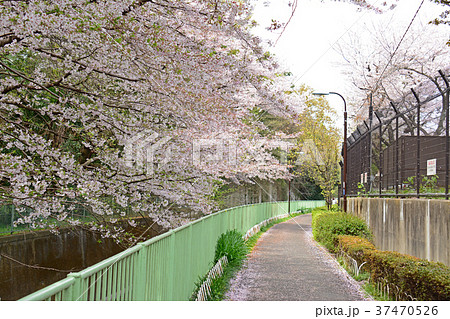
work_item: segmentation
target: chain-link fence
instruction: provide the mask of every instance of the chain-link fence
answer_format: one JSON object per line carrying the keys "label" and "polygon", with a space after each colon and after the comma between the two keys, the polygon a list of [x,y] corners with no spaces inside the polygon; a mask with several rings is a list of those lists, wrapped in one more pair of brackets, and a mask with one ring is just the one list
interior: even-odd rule
{"label": "chain-link fence", "polygon": [[12,233],[18,229],[13,226],[15,220],[19,217],[17,215],[16,217],[15,209],[13,205],[2,205],[4,206],[0,206],[0,234],[8,233]]}
{"label": "chain-link fence", "polygon": [[435,83],[435,91],[431,94],[426,94],[426,90],[421,91],[422,97],[413,90],[408,94],[404,95],[401,102],[394,103],[390,101],[389,106],[384,107],[370,103],[368,119],[359,124],[356,129],[347,139],[347,158],[344,162],[347,166],[347,196],[389,196],[404,197],[411,196],[442,197],[449,198],[449,94],[449,77],[439,70],[440,82]]}
{"label": "chain-link fence", "polygon": [[[87,204],[80,200],[75,202],[72,200],[67,202],[65,211],[67,214],[66,218],[62,219],[58,218],[61,213],[55,213],[41,219],[39,218],[32,220],[35,222],[23,222],[23,220],[35,212],[31,207],[20,207],[20,210],[15,206],[11,204],[0,203],[0,235],[11,234],[27,230],[39,230],[49,228],[48,224],[58,228],[72,225],[67,220],[67,219],[80,221],[82,223],[86,223],[100,219],[101,220],[110,220],[126,218],[135,218],[144,217],[143,215],[135,211],[130,207],[122,207],[116,203],[112,198],[103,198],[103,201],[110,206],[113,212],[114,213],[106,215],[97,215],[91,212],[92,208]],[[20,218],[22,222],[18,222]]]}
{"label": "chain-link fence", "polygon": [[[32,230],[32,226],[28,223],[17,223],[18,220],[24,218],[32,213],[34,209],[28,208],[24,208],[19,211],[14,205],[10,204],[0,204],[0,235],[5,234],[12,234],[16,232],[20,232],[26,230]],[[71,209],[71,213],[69,215],[72,219],[76,218],[82,221],[88,221],[92,220],[91,215],[89,211],[85,206],[80,204],[75,204],[76,207]],[[57,218],[53,217],[49,217],[49,222],[53,221],[58,224],[64,227],[65,223],[63,222],[58,222]],[[34,230],[39,228],[40,227],[34,228]]]}

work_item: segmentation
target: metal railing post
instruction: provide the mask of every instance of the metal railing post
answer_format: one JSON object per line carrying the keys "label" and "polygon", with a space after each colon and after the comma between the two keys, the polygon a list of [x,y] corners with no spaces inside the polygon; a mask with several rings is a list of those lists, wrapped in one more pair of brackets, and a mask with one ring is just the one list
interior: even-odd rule
{"label": "metal railing post", "polygon": [[146,300],[147,296],[146,295],[146,286],[147,280],[146,267],[148,263],[148,253],[147,248],[144,243],[135,244],[140,247],[135,260],[133,281],[133,294],[132,299],[136,301],[141,301]]}
{"label": "metal railing post", "polygon": [[176,300],[174,290],[175,292],[174,286],[176,282],[175,277],[176,275],[174,270],[175,256],[175,239],[176,233],[174,232],[173,231],[169,238],[169,251],[168,272],[168,280],[167,287],[168,285],[168,290],[167,294],[169,298],[166,299],[172,301]]}
{"label": "metal railing post", "polygon": [[83,295],[81,284],[82,279],[81,278],[81,274],[79,273],[70,273],[66,276],[68,277],[72,277],[75,280],[71,287],[71,300],[69,301],[77,301],[82,300],[81,296]]}

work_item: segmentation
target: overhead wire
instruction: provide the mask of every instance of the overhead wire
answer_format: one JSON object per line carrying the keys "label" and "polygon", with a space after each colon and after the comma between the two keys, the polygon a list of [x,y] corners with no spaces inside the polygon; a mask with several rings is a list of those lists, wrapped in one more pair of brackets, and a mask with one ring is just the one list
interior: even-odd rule
{"label": "overhead wire", "polygon": [[400,46],[403,41],[416,18],[420,10],[423,5],[425,0],[422,0],[422,1],[415,13],[407,28],[406,29],[397,45],[388,62],[385,66],[376,83],[372,91],[374,91],[377,89],[378,85],[387,69],[387,68],[392,61],[393,58],[397,52],[400,47]]}
{"label": "overhead wire", "polygon": [[[367,15],[369,11],[367,10],[346,29],[329,47],[311,64],[303,74],[295,79],[294,78],[293,84],[295,84],[300,80],[318,63],[335,45],[353,28],[361,19]],[[377,0],[373,5],[375,6],[381,0]]]}

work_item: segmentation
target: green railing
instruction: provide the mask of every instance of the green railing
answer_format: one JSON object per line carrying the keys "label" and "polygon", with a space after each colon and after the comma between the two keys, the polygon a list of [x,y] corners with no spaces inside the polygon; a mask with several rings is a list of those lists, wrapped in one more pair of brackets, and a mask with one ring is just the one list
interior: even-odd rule
{"label": "green railing", "polygon": [[[230,208],[207,216],[183,226],[141,243],[120,253],[77,273],[71,273],[64,279],[25,297],[19,300],[181,300],[188,300],[194,290],[195,282],[209,270],[213,262],[216,241],[220,235],[228,230],[236,229],[244,233],[255,225],[267,219],[287,213],[288,202],[271,202]],[[303,208],[312,208],[325,205],[324,201],[296,201],[290,203],[291,211],[296,211]]]}

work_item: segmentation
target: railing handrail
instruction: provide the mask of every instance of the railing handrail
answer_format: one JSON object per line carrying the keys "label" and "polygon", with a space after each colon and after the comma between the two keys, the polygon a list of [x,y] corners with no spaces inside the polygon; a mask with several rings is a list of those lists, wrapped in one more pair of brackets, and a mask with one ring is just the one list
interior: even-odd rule
{"label": "railing handrail", "polygon": [[[247,230],[266,219],[287,213],[286,202],[268,202],[238,206],[219,211],[203,217],[138,244],[81,271],[76,273],[70,273],[68,277],[20,299],[21,300],[169,300],[189,299],[186,293],[191,293],[198,277],[205,274],[212,259],[205,259],[203,255],[209,256],[214,253],[215,242],[222,231],[237,228],[246,228],[239,231]],[[324,201],[291,201],[291,212],[303,208],[312,208],[324,205]],[[194,257],[197,252],[194,248],[198,244],[203,246],[206,251],[201,255]],[[173,269],[183,267],[182,272],[186,272],[186,279]],[[200,235],[204,236],[208,242],[201,240],[197,241],[194,237]],[[196,226],[202,228],[200,234],[193,231]],[[177,287],[183,290],[182,294],[174,292]],[[175,252],[178,247],[182,247],[181,251]],[[176,236],[182,237],[176,242]],[[191,250],[190,254],[183,250]],[[256,208],[249,212],[252,207]],[[218,219],[217,223],[212,221]]]}

